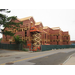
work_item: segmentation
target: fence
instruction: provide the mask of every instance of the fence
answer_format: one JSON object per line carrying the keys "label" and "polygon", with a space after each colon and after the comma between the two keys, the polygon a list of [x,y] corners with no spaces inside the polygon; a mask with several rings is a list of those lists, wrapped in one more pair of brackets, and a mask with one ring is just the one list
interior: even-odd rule
{"label": "fence", "polygon": [[[55,49],[59,49],[70,48],[75,48],[75,45],[41,45],[41,50],[43,51]],[[6,44],[0,43],[0,49],[4,49],[17,50],[22,50],[23,49],[23,45],[21,44]]]}
{"label": "fence", "polygon": [[22,50],[22,44],[6,44],[0,43],[0,49],[4,49],[17,50]]}
{"label": "fence", "polygon": [[59,49],[70,48],[75,48],[75,45],[41,45],[41,50],[43,51],[55,49]]}

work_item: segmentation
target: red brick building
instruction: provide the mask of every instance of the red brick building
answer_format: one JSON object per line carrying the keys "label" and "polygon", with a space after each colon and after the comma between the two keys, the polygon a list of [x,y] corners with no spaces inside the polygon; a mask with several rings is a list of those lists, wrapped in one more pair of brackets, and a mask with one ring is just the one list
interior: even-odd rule
{"label": "red brick building", "polygon": [[[51,28],[46,26],[45,28],[42,23],[43,22],[34,22],[36,21],[32,18],[34,17],[25,17],[27,18],[19,19],[15,20],[15,22],[23,22],[23,25],[20,25],[20,29],[18,30],[14,29],[14,30],[6,28],[4,29],[10,31],[11,31],[17,34],[14,35],[17,36],[15,35],[21,36],[19,37],[23,40],[27,40],[27,44],[32,43],[34,47],[35,45],[36,47],[40,46],[42,44],[43,45],[47,44],[52,45],[69,45],[70,43],[70,36],[68,32],[64,32],[58,27]],[[10,41],[14,42],[14,41],[13,37],[7,36],[7,41],[5,35],[3,35],[3,38],[1,42],[4,43],[10,43]]]}

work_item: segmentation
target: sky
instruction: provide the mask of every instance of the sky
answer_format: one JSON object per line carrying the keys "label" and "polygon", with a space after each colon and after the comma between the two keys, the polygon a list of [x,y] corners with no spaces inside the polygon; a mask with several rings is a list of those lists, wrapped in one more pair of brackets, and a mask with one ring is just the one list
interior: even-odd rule
{"label": "sky", "polygon": [[[67,31],[68,31],[70,35],[70,40],[75,40],[75,34],[74,36],[75,28],[75,9],[10,9],[11,11],[12,12],[6,15],[11,16],[17,16],[17,18],[20,18],[18,19],[30,16],[34,16],[33,17],[36,23],[37,22],[42,22],[43,26],[47,26],[51,28],[54,27],[59,27],[62,29],[60,30]],[[1,37],[2,37],[1,33],[0,36]]]}

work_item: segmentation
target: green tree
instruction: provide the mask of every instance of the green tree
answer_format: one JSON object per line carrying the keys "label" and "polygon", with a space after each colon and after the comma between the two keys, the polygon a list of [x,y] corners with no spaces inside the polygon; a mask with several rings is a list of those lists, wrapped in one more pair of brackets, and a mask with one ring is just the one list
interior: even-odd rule
{"label": "green tree", "polygon": [[3,38],[0,38],[0,43],[2,39]]}
{"label": "green tree", "polygon": [[18,35],[17,35],[15,36],[14,37],[15,43],[18,44],[22,43],[22,41]]}
{"label": "green tree", "polygon": [[[0,9],[0,12],[3,12],[1,13],[0,14],[0,33],[4,34],[6,37],[7,39],[7,35],[13,36],[14,34],[15,33],[5,30],[6,27],[7,28],[11,28],[13,31],[13,29],[17,29],[18,30],[20,26],[20,25],[24,24],[22,22],[16,23],[15,21],[17,18],[17,16],[12,16],[8,17],[7,15],[3,14],[4,13],[8,13],[12,12],[7,9]],[[1,29],[1,26],[5,27],[4,28],[4,29]]]}
{"label": "green tree", "polygon": [[4,31],[3,34],[5,35],[6,39],[7,42],[7,35],[12,36],[14,36],[15,33],[13,33],[10,31]]}
{"label": "green tree", "polygon": [[22,42],[24,43],[22,44],[27,45],[27,41],[26,40]]}
{"label": "green tree", "polygon": [[16,36],[14,36],[15,43],[18,44],[22,43],[22,44],[26,45],[27,43],[26,39],[25,41],[21,41],[23,40],[21,39],[20,38],[17,34]]}

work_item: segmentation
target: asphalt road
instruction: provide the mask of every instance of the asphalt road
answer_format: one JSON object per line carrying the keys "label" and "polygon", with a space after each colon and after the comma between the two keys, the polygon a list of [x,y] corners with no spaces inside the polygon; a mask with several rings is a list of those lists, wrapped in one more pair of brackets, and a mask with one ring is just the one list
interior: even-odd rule
{"label": "asphalt road", "polygon": [[69,49],[65,49],[53,50],[48,51],[36,52],[29,52],[19,51],[21,52],[17,51],[13,51],[5,50],[0,50],[0,65],[61,65],[71,54],[75,53],[75,48],[71,49],[73,48]]}
{"label": "asphalt road", "polygon": [[51,55],[44,57],[33,60],[29,61],[30,62],[35,63],[35,65],[62,65],[64,61],[68,59],[68,58],[71,54],[75,53],[75,51],[71,51],[73,52],[67,52],[69,53],[62,52]]}

